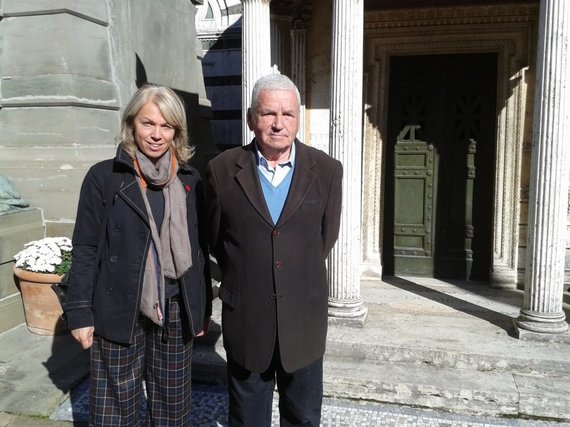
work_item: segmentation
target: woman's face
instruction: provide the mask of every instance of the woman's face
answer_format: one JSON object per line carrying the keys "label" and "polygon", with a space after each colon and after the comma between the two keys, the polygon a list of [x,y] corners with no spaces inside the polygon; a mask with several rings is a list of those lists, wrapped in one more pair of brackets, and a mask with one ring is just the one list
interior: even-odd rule
{"label": "woman's face", "polygon": [[169,150],[172,145],[175,134],[175,129],[165,120],[157,106],[152,102],[147,102],[139,111],[133,121],[134,140],[140,151],[146,155],[151,161],[156,162],[163,154]]}

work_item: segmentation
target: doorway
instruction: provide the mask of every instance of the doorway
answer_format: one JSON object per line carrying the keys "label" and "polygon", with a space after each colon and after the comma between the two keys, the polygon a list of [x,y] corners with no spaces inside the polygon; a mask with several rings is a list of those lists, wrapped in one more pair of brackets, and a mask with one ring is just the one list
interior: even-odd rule
{"label": "doorway", "polygon": [[492,53],[479,54],[431,55],[391,57],[390,62],[390,75],[384,205],[383,266],[384,274],[422,276],[450,279],[488,280],[492,257],[493,209],[494,190],[493,186],[497,106],[496,105],[497,55]]}

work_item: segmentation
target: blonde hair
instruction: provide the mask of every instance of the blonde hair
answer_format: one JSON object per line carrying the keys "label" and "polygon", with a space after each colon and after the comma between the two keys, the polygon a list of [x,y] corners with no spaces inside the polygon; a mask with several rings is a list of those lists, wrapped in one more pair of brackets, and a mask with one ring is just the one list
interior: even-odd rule
{"label": "blonde hair", "polygon": [[173,141],[173,147],[174,153],[180,165],[187,164],[194,154],[194,147],[189,145],[187,123],[185,106],[181,98],[171,89],[167,87],[148,84],[146,84],[137,90],[125,108],[122,116],[121,123],[120,144],[125,151],[134,159],[137,147],[134,137],[133,121],[143,106],[150,102],[155,104],[168,124],[174,128],[175,134]]}

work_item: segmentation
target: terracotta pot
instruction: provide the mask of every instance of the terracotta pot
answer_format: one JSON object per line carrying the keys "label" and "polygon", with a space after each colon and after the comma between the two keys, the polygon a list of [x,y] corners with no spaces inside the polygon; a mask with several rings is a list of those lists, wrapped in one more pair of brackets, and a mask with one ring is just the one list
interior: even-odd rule
{"label": "terracotta pot", "polygon": [[60,303],[55,293],[51,288],[51,284],[61,282],[62,276],[52,274],[31,272],[14,267],[13,270],[16,284],[20,291],[23,303],[25,317],[28,329],[33,333],[41,335],[54,335],[62,333],[66,331],[65,325],[61,317],[63,313]]}

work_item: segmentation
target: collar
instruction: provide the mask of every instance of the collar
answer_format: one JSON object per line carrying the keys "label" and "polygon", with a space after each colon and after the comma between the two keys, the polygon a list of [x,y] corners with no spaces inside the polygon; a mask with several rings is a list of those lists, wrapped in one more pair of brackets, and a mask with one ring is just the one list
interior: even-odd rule
{"label": "collar", "polygon": [[[256,157],[256,163],[258,167],[262,167],[269,171],[273,171],[269,164],[268,160],[263,156],[259,149],[256,141],[254,141],[254,145]],[[291,146],[289,159],[285,161],[278,163],[277,166],[283,167],[287,166],[294,167],[295,161],[296,149],[296,145],[295,140]]]}

